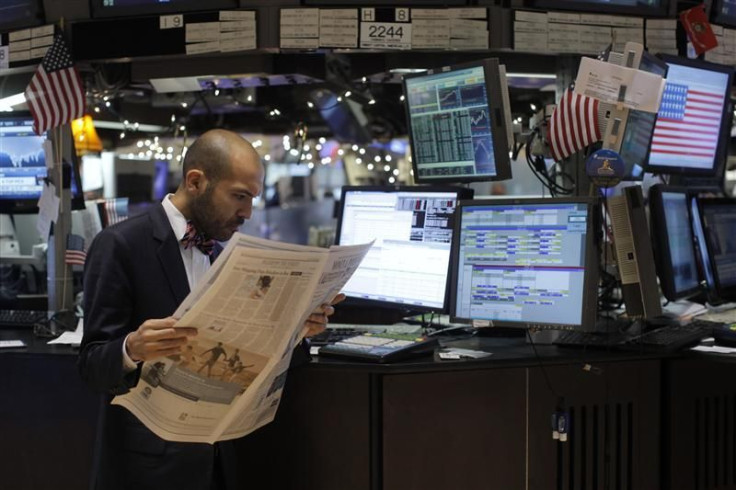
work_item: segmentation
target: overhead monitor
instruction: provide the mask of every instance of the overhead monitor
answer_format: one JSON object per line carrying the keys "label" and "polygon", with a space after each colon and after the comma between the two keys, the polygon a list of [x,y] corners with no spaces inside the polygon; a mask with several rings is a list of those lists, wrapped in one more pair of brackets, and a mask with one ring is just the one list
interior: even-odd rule
{"label": "overhead monitor", "polygon": [[478,321],[497,326],[549,329],[571,329],[594,330],[597,300],[599,255],[595,237],[597,229],[597,207],[594,200],[581,198],[550,198],[546,199],[515,199],[463,201],[459,205],[454,241],[451,288],[451,318],[455,321]]}
{"label": "overhead monitor", "polygon": [[711,6],[711,19],[716,24],[731,27],[736,27],[736,0],[713,0]]}
{"label": "overhead monitor", "polygon": [[378,305],[396,309],[420,312],[446,310],[446,295],[456,203],[460,199],[472,199],[473,189],[442,187],[374,187],[346,186],[343,190],[335,241],[342,246],[376,241],[357,270],[342,290],[353,303]]}
{"label": "overhead monitor", "polygon": [[654,131],[646,170],[653,173],[682,174],[697,177],[713,177],[723,173],[731,124],[730,101],[733,67],[667,55],[659,55],[668,65],[667,79]]}
{"label": "overhead monitor", "polygon": [[17,29],[39,25],[43,23],[44,17],[43,13],[42,0],[4,0],[0,5],[0,32],[4,32]]}
{"label": "overhead monitor", "polygon": [[460,65],[442,67],[404,77],[403,84],[412,154],[412,163],[415,181],[425,183],[507,180],[511,178],[511,171],[505,113],[509,109],[504,103],[500,69],[498,59],[487,59]]}
{"label": "overhead monitor", "polygon": [[714,198],[712,199],[699,199],[700,216],[716,293],[719,298],[724,301],[736,301],[736,199],[722,198]]}
{"label": "overhead monitor", "polygon": [[657,184],[649,189],[649,208],[656,268],[663,294],[668,300],[673,301],[693,296],[701,292],[697,261],[695,251],[693,227],[690,216],[690,198],[685,188]]}
{"label": "overhead monitor", "polygon": [[[38,136],[32,131],[33,120],[29,113],[9,112],[11,113],[0,113],[0,213],[14,214],[25,213],[34,213],[38,211],[37,204],[42,192],[47,172],[43,144],[46,139],[45,135]],[[70,130],[68,143],[72,157],[70,178],[71,178],[72,205],[73,209],[84,209],[84,204],[78,165]]]}
{"label": "overhead monitor", "polygon": [[524,0],[524,5],[528,7],[544,9],[556,9],[582,11],[627,14],[642,16],[665,16],[669,14],[670,6],[670,0]]}
{"label": "overhead monitor", "polygon": [[154,15],[162,13],[179,13],[189,11],[197,11],[227,9],[235,9],[239,8],[239,4],[238,0],[209,0],[205,2],[198,0],[91,0],[92,15],[95,17],[103,17],[133,15]]}

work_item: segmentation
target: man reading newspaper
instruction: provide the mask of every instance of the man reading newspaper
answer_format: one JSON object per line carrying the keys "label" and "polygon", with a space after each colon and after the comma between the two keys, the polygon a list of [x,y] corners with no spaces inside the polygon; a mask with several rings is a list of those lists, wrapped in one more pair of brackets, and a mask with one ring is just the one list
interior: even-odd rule
{"label": "man reading newspaper", "polygon": [[[323,331],[333,305],[344,297],[335,294],[362,258],[360,249],[319,250],[280,245],[274,249],[272,242],[251,239],[235,232],[251,214],[253,198],[261,194],[265,171],[253,146],[233,132],[214,130],[203,134],[189,149],[183,164],[183,179],[178,190],[143,214],[103,230],[91,245],[85,268],[85,330],[79,357],[80,372],[85,381],[102,395],[92,487],[99,489],[203,490],[240,488],[231,439],[245,435],[273,419],[291,358],[307,358],[300,345],[303,336]],[[225,251],[213,240],[230,241]]]}

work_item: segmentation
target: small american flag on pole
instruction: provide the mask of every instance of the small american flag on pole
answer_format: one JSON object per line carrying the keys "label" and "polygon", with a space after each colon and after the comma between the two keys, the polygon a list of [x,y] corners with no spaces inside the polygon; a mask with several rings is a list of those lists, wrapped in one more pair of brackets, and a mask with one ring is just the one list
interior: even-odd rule
{"label": "small american flag on pole", "polygon": [[73,234],[67,234],[67,240],[65,258],[65,263],[68,265],[77,265],[84,266],[86,258],[85,241],[83,237]]}
{"label": "small american flag on pole", "polygon": [[548,134],[548,140],[551,150],[552,156],[555,161],[560,161],[583,148],[602,139],[598,116],[599,101],[576,93],[572,89],[567,88],[551,117]]}
{"label": "small american flag on pole", "polygon": [[53,44],[46,54],[25,91],[25,96],[34,120],[33,128],[35,133],[39,134],[83,116],[85,112],[85,93],[83,85],[62,35],[57,33]]}

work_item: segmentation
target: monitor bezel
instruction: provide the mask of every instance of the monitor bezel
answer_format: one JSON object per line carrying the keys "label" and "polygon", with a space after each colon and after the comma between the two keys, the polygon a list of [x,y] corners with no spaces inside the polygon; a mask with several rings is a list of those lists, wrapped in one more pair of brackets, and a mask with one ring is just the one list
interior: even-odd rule
{"label": "monitor bezel", "polygon": [[494,155],[500,155],[500,161],[496,160],[496,176],[485,175],[460,176],[450,176],[435,178],[420,177],[417,159],[412,157],[411,161],[414,181],[418,183],[429,184],[439,184],[502,181],[511,179],[512,175],[507,136],[507,131],[504,111],[511,108],[504,108],[503,94],[501,83],[500,61],[496,58],[485,58],[480,60],[432,68],[422,72],[407,74],[402,77],[402,88],[405,99],[404,103],[407,122],[407,131],[412,155],[417,155],[415,151],[409,98],[407,94],[407,80],[443,73],[471,68],[482,67],[484,71],[485,82],[489,113],[493,114],[492,119],[494,125],[492,129],[492,137],[494,149]]}
{"label": "monitor bezel", "polygon": [[201,12],[223,10],[233,10],[241,8],[239,0],[208,0],[205,4],[199,0],[185,0],[180,2],[153,3],[150,5],[135,5],[131,6],[111,5],[104,5],[104,0],[91,0],[91,18],[104,18],[130,16],[154,16],[162,14],[174,14],[201,11]]}
{"label": "monitor bezel", "polygon": [[571,10],[588,13],[623,14],[651,17],[664,17],[670,15],[670,0],[662,0],[662,5],[659,7],[611,5],[592,3],[588,1],[580,0],[561,1],[559,0],[524,0],[524,7],[545,10]]}
{"label": "monitor bezel", "polygon": [[[651,156],[651,143],[644,168],[645,172],[656,174],[671,174],[686,175],[694,177],[716,177],[723,175],[726,163],[728,142],[732,120],[730,96],[734,72],[732,67],[700,60],[694,60],[660,53],[655,56],[669,64],[673,64],[697,69],[708,70],[723,73],[728,76],[728,80],[722,112],[721,125],[718,136],[718,142],[714,159],[714,165],[709,169],[702,170],[679,166],[681,167],[652,164],[650,160]],[[670,72],[668,67],[668,77]]]}
{"label": "monitor bezel", "polygon": [[726,204],[736,207],[736,198],[717,197],[719,198],[697,198],[699,216],[704,237],[705,244],[707,248],[707,254],[710,267],[713,276],[715,291],[712,292],[720,303],[727,302],[736,301],[736,284],[729,286],[722,285],[716,264],[714,255],[712,252],[711,244],[705,221],[705,209],[710,206],[714,206]]}
{"label": "monitor bezel", "polygon": [[[450,299],[449,309],[451,323],[473,323],[477,320],[481,324],[497,327],[507,327],[529,329],[570,330],[594,331],[597,317],[598,287],[600,261],[599,216],[599,199],[588,197],[563,197],[561,198],[528,198],[488,199],[468,201],[461,201],[456,208],[455,230],[453,234],[453,242],[451,254],[451,268]],[[568,324],[519,322],[507,320],[495,320],[464,318],[457,314],[457,285],[459,273],[459,263],[460,233],[463,209],[469,206],[491,206],[532,205],[537,204],[587,204],[589,217],[586,228],[587,244],[585,256],[585,263],[586,271],[583,286],[583,291],[581,320],[579,325]]]}
{"label": "monitor bezel", "polygon": [[[85,209],[84,197],[84,193],[81,182],[79,158],[76,154],[73,137],[71,130],[61,132],[65,135],[69,136],[63,136],[69,146],[72,161],[68,162],[71,166],[71,179],[75,179],[73,183],[70,180],[71,209],[76,210]],[[38,198],[22,199],[4,199],[0,195],[0,214],[34,214],[39,212],[38,203]],[[14,111],[8,112],[0,113],[0,119],[33,119],[32,114],[28,111]],[[72,185],[76,185],[79,191],[75,196],[71,191]],[[48,140],[48,132],[44,135]]]}
{"label": "monitor bezel", "polygon": [[667,300],[674,301],[694,296],[703,291],[700,277],[696,278],[696,286],[682,291],[677,292],[675,284],[675,277],[672,271],[672,256],[668,236],[669,238],[663,193],[672,193],[684,195],[687,214],[687,222],[689,227],[693,250],[693,262],[699,275],[698,259],[696,251],[695,236],[690,209],[690,194],[686,188],[677,186],[671,186],[660,184],[656,184],[649,189],[650,228],[656,268],[662,292]]}
{"label": "monitor bezel", "polygon": [[[340,245],[340,241],[344,212],[346,193],[355,191],[396,193],[401,192],[455,192],[457,196],[456,205],[462,200],[472,200],[475,191],[470,187],[447,186],[384,186],[371,185],[367,186],[342,186],[335,236],[335,245]],[[443,313],[448,311],[449,292],[452,260],[452,243],[451,241],[450,258],[448,262],[448,272],[446,276],[445,295],[442,308],[378,300],[348,296],[345,301],[345,305],[364,306],[373,306],[397,310],[402,310],[420,313]],[[455,227],[452,229],[454,235]]]}

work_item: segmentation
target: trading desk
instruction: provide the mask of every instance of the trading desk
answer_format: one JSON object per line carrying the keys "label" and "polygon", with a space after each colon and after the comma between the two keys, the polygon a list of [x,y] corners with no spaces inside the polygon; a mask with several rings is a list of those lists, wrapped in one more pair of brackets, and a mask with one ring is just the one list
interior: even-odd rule
{"label": "trading desk", "polygon": [[[514,489],[602,488],[653,489],[735,488],[736,410],[735,390],[726,383],[736,374],[736,363],[690,354],[662,356],[639,353],[562,350],[552,346],[536,346],[540,361],[523,339],[468,338],[454,341],[455,346],[490,351],[494,355],[482,360],[440,361],[429,356],[391,365],[373,365],[319,358],[291,372],[276,421],[238,441],[248,488],[343,490]],[[76,352],[67,347],[48,346],[27,332],[0,331],[0,339],[23,337],[30,344],[27,349],[1,352],[0,463],[2,488],[70,490],[86,489],[91,465],[97,398],[84,387],[75,369]],[[551,439],[551,417],[560,396],[564,396],[564,406],[573,418],[573,429],[566,443]]]}

